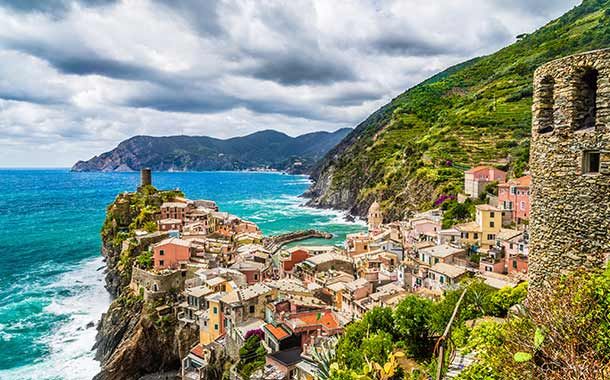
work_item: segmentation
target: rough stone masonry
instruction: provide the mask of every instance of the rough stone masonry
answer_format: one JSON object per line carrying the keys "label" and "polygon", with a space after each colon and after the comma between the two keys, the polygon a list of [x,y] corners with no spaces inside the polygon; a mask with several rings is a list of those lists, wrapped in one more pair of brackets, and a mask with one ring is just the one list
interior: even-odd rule
{"label": "rough stone masonry", "polygon": [[547,280],[559,274],[581,267],[590,269],[602,267],[610,253],[610,48],[571,56],[550,62],[538,68],[534,75],[533,122],[530,158],[530,166],[533,179],[531,198],[532,202],[529,271],[530,288],[543,290]]}

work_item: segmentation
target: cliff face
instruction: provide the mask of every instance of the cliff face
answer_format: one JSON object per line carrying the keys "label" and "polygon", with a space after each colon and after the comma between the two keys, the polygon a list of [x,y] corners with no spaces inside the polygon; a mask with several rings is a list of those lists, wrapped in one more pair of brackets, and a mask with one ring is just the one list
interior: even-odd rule
{"label": "cliff face", "polygon": [[275,131],[262,131],[246,136],[223,140],[202,136],[175,136],[163,137],[137,136],[122,142],[113,150],[94,157],[87,161],[79,161],[72,167],[72,171],[135,171],[147,166],[156,171],[183,171],[228,170],[243,170],[264,167],[300,174],[306,172],[348,133],[351,129],[341,129],[332,133],[326,132],[318,132],[302,135],[294,138]]}
{"label": "cliff face", "polygon": [[[175,192],[158,192],[151,188],[142,193],[122,194],[108,207],[106,220],[102,232],[103,247],[102,252],[106,260],[106,286],[115,299],[99,323],[95,346],[97,359],[101,362],[102,370],[94,379],[99,380],[128,380],[137,379],[147,374],[180,369],[180,361],[198,338],[197,330],[181,326],[171,313],[163,316],[158,314],[156,308],[164,302],[153,303],[144,301],[137,295],[133,294],[128,287],[132,264],[139,254],[141,248],[129,243],[130,231],[146,223],[152,212],[165,200],[176,194]],[[173,303],[174,299],[167,299],[166,303]]]}
{"label": "cliff face", "polygon": [[311,206],[341,208],[362,216],[374,199],[378,199],[387,217],[404,217],[413,209],[430,207],[441,194],[454,194],[462,191],[464,170],[481,163],[494,165],[507,170],[518,176],[528,169],[532,97],[532,76],[535,68],[548,61],[571,54],[610,46],[610,2],[606,0],[585,0],[582,4],[531,34],[520,36],[517,42],[491,55],[474,59],[450,68],[411,88],[374,113],[359,125],[320,161],[312,171],[314,184],[308,193]]}

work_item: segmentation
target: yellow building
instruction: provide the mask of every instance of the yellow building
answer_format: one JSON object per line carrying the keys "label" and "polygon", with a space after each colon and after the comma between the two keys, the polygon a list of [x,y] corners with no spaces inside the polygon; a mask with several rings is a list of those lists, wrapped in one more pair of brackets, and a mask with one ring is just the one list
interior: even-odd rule
{"label": "yellow building", "polygon": [[495,244],[497,234],[501,231],[502,223],[502,210],[489,205],[476,205],[476,217],[474,222],[472,222],[456,225],[455,227],[461,234],[461,240],[462,244],[475,245],[483,249],[488,249]]}

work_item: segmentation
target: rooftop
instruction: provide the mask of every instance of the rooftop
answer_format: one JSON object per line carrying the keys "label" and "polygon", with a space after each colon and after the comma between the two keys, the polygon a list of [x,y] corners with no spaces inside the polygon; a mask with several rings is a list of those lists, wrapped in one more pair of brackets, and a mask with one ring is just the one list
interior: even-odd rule
{"label": "rooftop", "polygon": [[346,256],[335,253],[325,253],[310,257],[306,260],[304,262],[308,263],[314,266],[316,266],[326,262],[334,261],[338,261],[351,262],[351,260]]}
{"label": "rooftop", "polygon": [[451,246],[447,244],[439,245],[420,249],[419,252],[424,253],[432,257],[445,258],[459,253],[464,252],[464,249]]}
{"label": "rooftop", "polygon": [[508,187],[512,186],[523,187],[527,187],[531,186],[532,181],[532,177],[530,175],[526,175],[521,177],[512,179],[504,183],[499,184],[498,186],[501,187]]}
{"label": "rooftop", "polygon": [[186,208],[187,206],[187,204],[186,203],[176,202],[164,202],[161,206],[161,208]]}
{"label": "rooftop", "polygon": [[277,326],[272,325],[274,324],[268,323],[264,326],[264,329],[268,331],[277,341],[280,341],[290,336],[291,334],[282,327],[284,325],[280,324]]}
{"label": "rooftop", "polygon": [[301,348],[299,347],[289,349],[280,351],[267,355],[271,358],[285,366],[290,366],[294,365],[302,360],[301,355]]}
{"label": "rooftop", "polygon": [[154,245],[154,247],[158,247],[170,244],[175,245],[177,245],[190,248],[191,246],[191,242],[186,240],[181,239],[172,237],[164,240]]}
{"label": "rooftop", "polygon": [[457,266],[444,263],[438,263],[433,265],[429,270],[445,275],[450,278],[456,278],[460,276],[465,274],[467,271],[465,268]]}

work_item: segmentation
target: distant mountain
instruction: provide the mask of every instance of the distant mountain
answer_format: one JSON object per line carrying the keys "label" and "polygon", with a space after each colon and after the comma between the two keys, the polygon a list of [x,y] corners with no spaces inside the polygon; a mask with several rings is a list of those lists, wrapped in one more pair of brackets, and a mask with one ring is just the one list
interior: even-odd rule
{"label": "distant mountain", "polygon": [[293,173],[305,173],[322,157],[351,131],[348,127],[334,132],[316,132],[294,137],[272,130],[261,131],[246,136],[227,139],[226,140],[203,136],[170,136],[164,137],[136,136],[122,142],[114,149],[85,161],[78,161],[70,170],[80,172],[102,171],[106,172],[119,171],[135,171],[147,166],[156,171],[195,171],[218,170],[251,170],[264,168],[287,171]]}

